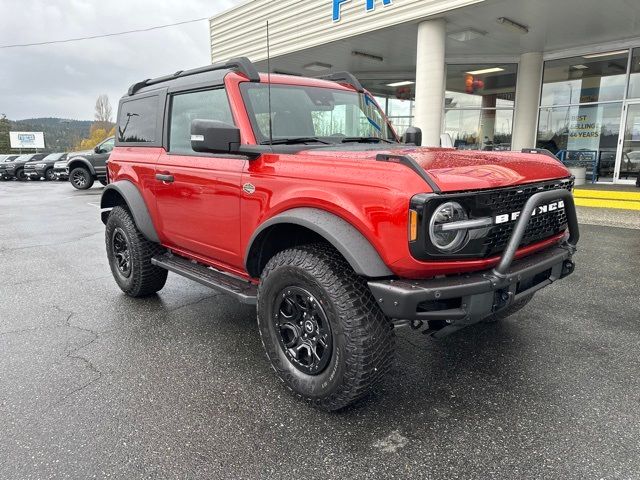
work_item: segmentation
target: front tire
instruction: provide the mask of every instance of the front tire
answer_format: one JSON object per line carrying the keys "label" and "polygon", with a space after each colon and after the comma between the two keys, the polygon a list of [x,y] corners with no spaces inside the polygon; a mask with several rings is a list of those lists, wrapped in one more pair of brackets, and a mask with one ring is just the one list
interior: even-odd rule
{"label": "front tire", "polygon": [[130,213],[126,208],[118,206],[114,208],[109,215],[106,226],[105,238],[108,260],[114,279],[123,292],[132,297],[144,297],[154,294],[163,288],[166,282],[168,271],[164,269],[151,264],[151,258],[165,250],[158,244],[147,240],[137,228]]}
{"label": "front tire", "polygon": [[44,176],[47,181],[52,181],[56,180],[56,177],[53,168],[49,168],[45,171]]}
{"label": "front tire", "polygon": [[23,169],[19,169],[15,171],[15,176],[17,180],[23,182],[27,180],[27,176],[25,174]]}
{"label": "front tire", "polygon": [[92,187],[94,182],[93,176],[89,170],[83,167],[77,167],[71,171],[69,179],[73,187],[79,190],[86,190]]}
{"label": "front tire", "polygon": [[262,274],[258,292],[258,326],[264,348],[275,372],[291,391],[318,407],[330,411],[338,410],[366,396],[374,385],[380,381],[391,365],[394,349],[394,336],[392,324],[378,307],[364,279],[358,276],[336,250],[325,244],[315,244],[286,250],[277,254],[269,261]]}

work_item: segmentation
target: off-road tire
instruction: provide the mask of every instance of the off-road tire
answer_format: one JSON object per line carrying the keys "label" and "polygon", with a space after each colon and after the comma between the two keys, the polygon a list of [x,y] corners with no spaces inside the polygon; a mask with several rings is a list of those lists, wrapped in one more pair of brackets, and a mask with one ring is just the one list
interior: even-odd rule
{"label": "off-road tire", "polygon": [[69,175],[69,180],[73,187],[79,190],[86,190],[92,187],[94,182],[94,179],[91,173],[87,168],[81,167],[77,167],[71,171]]}
{"label": "off-road tire", "polygon": [[[374,385],[380,381],[389,369],[393,359],[395,338],[392,324],[379,308],[364,279],[356,274],[340,254],[329,245],[320,243],[285,250],[275,255],[267,264],[261,276],[258,292],[258,325],[261,338],[267,356],[277,375],[293,393],[319,408],[329,411],[339,410],[366,396]],[[300,287],[311,293],[322,307],[330,324],[333,341],[330,360],[324,369],[315,375],[306,374],[298,369],[286,356],[279,339],[280,333],[275,321],[276,296],[287,287]]]}
{"label": "off-road tire", "polygon": [[20,168],[22,169],[17,169],[15,172],[15,178],[19,181],[23,182],[27,180],[27,177],[24,172],[24,169]]}
{"label": "off-road tire", "polygon": [[48,181],[55,181],[56,179],[56,177],[54,171],[52,167],[49,168],[44,171],[44,178]]}
{"label": "off-road tire", "polygon": [[[150,296],[163,288],[166,282],[168,270],[151,265],[151,258],[165,250],[160,245],[147,240],[142,233],[138,230],[130,213],[125,207],[117,206],[110,212],[106,226],[105,238],[108,260],[114,279],[123,292],[129,296],[136,298]],[[130,267],[131,271],[128,276],[124,276],[118,268],[114,253],[113,240],[116,229],[125,235],[130,254]]]}
{"label": "off-road tire", "polygon": [[499,321],[503,320],[512,315],[516,313],[522,309],[530,302],[534,295],[534,293],[516,302],[505,309],[501,311],[490,316],[483,320],[484,323],[495,323]]}

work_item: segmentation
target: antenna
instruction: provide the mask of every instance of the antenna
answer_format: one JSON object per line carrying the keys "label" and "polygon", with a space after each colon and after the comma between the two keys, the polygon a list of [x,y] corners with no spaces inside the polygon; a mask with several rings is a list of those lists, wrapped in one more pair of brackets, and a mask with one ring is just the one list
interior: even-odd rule
{"label": "antenna", "polygon": [[269,20],[267,20],[267,80],[268,84],[267,89],[267,94],[269,98],[269,145],[273,146],[273,120],[271,108],[271,46],[269,42]]}
{"label": "antenna", "polygon": [[269,121],[269,142],[272,147],[273,145],[273,125],[272,114],[271,91],[271,78],[270,55],[270,46],[269,23],[268,19],[266,23],[267,45],[267,64],[268,86],[268,99]]}

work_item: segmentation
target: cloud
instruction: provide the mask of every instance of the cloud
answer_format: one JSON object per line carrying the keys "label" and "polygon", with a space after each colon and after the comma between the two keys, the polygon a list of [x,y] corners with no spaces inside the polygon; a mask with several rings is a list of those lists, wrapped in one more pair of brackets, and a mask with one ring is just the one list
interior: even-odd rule
{"label": "cloud", "polygon": [[[0,113],[4,113],[11,119],[19,119],[51,116],[78,119],[92,119],[95,100],[99,94],[108,94],[115,111],[118,101],[132,83],[179,70],[205,65],[210,62],[209,32],[207,20],[195,23],[146,32],[70,43],[0,50]],[[0,0],[0,45],[36,42],[103,34],[142,28],[211,16],[236,4],[239,0],[183,0],[179,2],[168,0],[111,0],[107,3],[85,0]]]}

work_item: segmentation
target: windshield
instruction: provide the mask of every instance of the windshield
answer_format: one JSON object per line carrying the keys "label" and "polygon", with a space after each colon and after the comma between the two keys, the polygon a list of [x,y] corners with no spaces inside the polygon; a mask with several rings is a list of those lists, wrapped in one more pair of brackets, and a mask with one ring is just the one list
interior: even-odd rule
{"label": "windshield", "polygon": [[41,160],[46,161],[54,161],[59,159],[62,157],[63,153],[53,153],[48,155]]}
{"label": "windshield", "polygon": [[20,162],[27,161],[33,157],[33,154],[24,154],[26,155],[21,155],[14,160],[14,161],[18,163]]}
{"label": "windshield", "polygon": [[[336,144],[351,141],[397,142],[397,138],[371,95],[357,92],[315,87],[286,85],[271,85],[271,118],[274,141],[293,140]],[[244,83],[241,88],[258,143],[269,143],[269,111],[268,84]]]}

